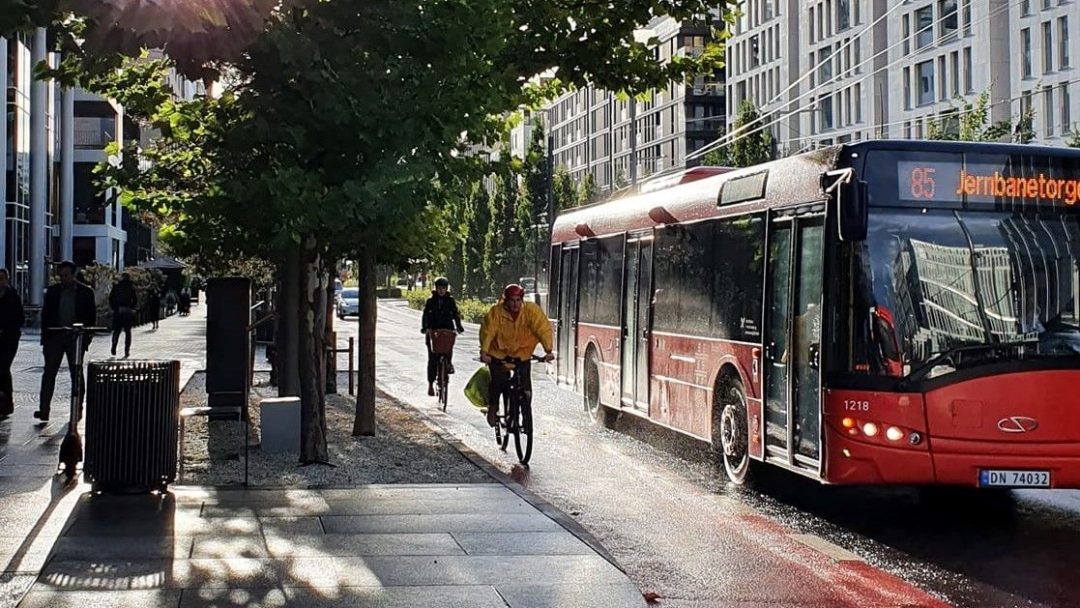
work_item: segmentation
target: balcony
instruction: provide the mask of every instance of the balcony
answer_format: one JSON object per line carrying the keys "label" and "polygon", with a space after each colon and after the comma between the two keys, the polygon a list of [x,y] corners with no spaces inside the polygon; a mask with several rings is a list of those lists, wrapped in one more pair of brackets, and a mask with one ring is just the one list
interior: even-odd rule
{"label": "balcony", "polygon": [[112,117],[76,117],[74,127],[74,148],[79,149],[102,149],[116,140],[116,120]]}

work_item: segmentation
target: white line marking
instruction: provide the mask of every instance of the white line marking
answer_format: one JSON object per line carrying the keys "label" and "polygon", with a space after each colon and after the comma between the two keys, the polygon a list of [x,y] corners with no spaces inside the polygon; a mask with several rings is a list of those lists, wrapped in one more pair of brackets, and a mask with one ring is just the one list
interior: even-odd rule
{"label": "white line marking", "polygon": [[789,536],[794,540],[815,550],[838,562],[848,561],[865,562],[863,558],[818,536],[810,534],[790,534]]}

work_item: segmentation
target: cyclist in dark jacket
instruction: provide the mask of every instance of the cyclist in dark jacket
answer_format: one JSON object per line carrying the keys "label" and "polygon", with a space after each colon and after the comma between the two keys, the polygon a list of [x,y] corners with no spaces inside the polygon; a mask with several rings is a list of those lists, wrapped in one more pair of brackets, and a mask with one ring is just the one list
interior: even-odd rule
{"label": "cyclist in dark jacket", "polygon": [[[435,393],[433,385],[437,373],[438,357],[432,352],[432,331],[437,330],[457,331],[459,334],[464,332],[459,312],[454,298],[449,295],[449,281],[442,276],[434,281],[435,289],[430,298],[426,301],[423,313],[421,330],[426,336],[425,340],[428,352],[427,378],[428,382],[428,394],[434,397]],[[454,373],[451,353],[448,357],[450,364],[449,373]]]}

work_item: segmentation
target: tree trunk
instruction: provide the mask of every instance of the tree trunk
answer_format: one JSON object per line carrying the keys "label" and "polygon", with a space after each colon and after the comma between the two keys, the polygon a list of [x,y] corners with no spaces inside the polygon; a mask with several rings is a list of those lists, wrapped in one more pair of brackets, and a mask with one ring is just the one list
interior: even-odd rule
{"label": "tree trunk", "polygon": [[324,281],[326,276],[314,237],[309,236],[304,239],[300,263],[300,288],[297,301],[300,322],[299,343],[299,375],[301,406],[301,434],[300,461],[305,464],[318,463],[329,463],[325,414],[325,335],[326,293]]}
{"label": "tree trunk", "polygon": [[300,396],[298,347],[299,319],[298,309],[300,278],[300,261],[299,248],[291,246],[286,253],[280,271],[281,287],[278,297],[278,330],[276,334],[276,343],[277,373],[279,396]]}
{"label": "tree trunk", "polygon": [[326,394],[337,394],[337,353],[329,352],[329,349],[337,349],[336,334],[334,327],[334,320],[336,311],[335,300],[336,291],[335,286],[337,275],[337,262],[331,259],[327,264],[327,283],[325,293],[325,343],[327,347],[326,351]]}
{"label": "tree trunk", "polygon": [[359,295],[359,329],[357,401],[353,432],[353,436],[374,436],[376,431],[375,414],[376,391],[375,384],[375,335],[377,319],[376,276],[374,258],[370,250],[365,248],[357,260]]}

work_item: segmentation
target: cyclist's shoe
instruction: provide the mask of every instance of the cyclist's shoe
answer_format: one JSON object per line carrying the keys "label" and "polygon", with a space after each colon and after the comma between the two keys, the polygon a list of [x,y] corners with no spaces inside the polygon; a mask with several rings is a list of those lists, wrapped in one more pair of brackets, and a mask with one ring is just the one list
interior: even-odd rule
{"label": "cyclist's shoe", "polygon": [[429,383],[428,390],[428,392],[427,390],[429,396],[435,396],[435,391],[433,385]]}
{"label": "cyclist's shoe", "polygon": [[498,408],[489,407],[487,411],[487,421],[490,427],[496,427],[498,424]]}
{"label": "cyclist's shoe", "polygon": [[455,372],[454,366],[452,364],[448,364],[448,368],[447,373],[450,374],[454,374]]}

